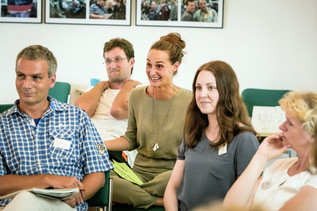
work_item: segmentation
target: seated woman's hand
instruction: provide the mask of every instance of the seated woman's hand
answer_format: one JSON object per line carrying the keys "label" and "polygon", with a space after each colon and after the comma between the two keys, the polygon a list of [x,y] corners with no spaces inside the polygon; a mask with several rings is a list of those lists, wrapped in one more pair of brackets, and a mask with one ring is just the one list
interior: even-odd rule
{"label": "seated woman's hand", "polygon": [[283,154],[287,149],[291,148],[291,145],[287,142],[283,141],[283,135],[281,134],[274,134],[276,135],[272,135],[264,139],[259,148],[257,154],[261,155],[262,159],[266,159],[267,162]]}

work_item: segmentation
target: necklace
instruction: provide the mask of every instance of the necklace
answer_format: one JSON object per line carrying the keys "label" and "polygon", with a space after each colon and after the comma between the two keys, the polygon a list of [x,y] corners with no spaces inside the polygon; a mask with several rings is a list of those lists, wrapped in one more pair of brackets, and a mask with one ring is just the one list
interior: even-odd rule
{"label": "necklace", "polygon": [[152,102],[152,116],[153,134],[153,144],[151,145],[154,152],[155,151],[158,149],[159,149],[158,141],[162,132],[168,116],[171,109],[174,98],[176,94],[174,94],[174,89],[173,91],[173,96],[169,104],[168,109],[166,113],[164,119],[163,117],[163,122],[160,127],[160,130],[158,131],[156,131],[156,122],[154,117],[155,111],[155,100],[154,95],[153,93]]}

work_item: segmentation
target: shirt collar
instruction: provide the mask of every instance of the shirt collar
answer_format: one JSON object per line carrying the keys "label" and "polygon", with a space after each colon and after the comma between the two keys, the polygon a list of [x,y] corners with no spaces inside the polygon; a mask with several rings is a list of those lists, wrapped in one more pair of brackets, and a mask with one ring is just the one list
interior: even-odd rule
{"label": "shirt collar", "polygon": [[[67,104],[59,102],[59,101],[54,98],[53,98],[49,96],[47,98],[50,103],[48,110],[49,108],[52,111],[62,111],[67,109]],[[19,113],[21,116],[22,114],[19,110],[17,106],[18,106],[20,102],[19,98],[18,100],[16,100],[12,108],[10,110],[9,108],[8,115],[10,115],[15,113]]]}

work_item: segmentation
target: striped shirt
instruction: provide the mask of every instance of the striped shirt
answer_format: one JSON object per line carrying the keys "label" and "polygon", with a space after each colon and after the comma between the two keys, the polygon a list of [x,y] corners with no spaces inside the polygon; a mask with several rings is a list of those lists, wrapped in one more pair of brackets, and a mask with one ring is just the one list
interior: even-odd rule
{"label": "striped shirt", "polygon": [[[31,117],[26,114],[19,111],[17,107],[19,100],[16,101],[14,106],[8,110],[0,114],[0,176],[9,174],[20,175],[31,175],[48,174],[64,176],[76,177],[80,182],[86,174],[109,171],[113,168],[106,150],[99,152],[97,147],[103,146],[100,136],[86,113],[74,105],[62,103],[52,98],[48,97],[50,105],[41,118],[37,126]],[[76,207],[77,210],[86,210],[88,206],[86,202]],[[0,200],[0,207],[5,205],[10,201],[6,200]]]}
{"label": "striped shirt", "polygon": [[90,6],[89,13],[89,14],[102,15],[106,14],[108,13],[107,9],[103,4],[103,6],[95,4],[93,4]]}

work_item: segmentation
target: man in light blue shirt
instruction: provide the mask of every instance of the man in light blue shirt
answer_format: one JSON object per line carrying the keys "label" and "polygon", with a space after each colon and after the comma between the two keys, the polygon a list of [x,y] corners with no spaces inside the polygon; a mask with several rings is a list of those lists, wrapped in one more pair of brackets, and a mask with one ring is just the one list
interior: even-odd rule
{"label": "man in light blue shirt", "polygon": [[103,15],[108,14],[108,13],[107,9],[105,5],[105,0],[97,0],[97,2],[92,4],[89,9],[89,12],[90,16],[88,17],[95,19],[105,19],[105,16]]}
{"label": "man in light blue shirt", "polygon": [[33,45],[22,50],[18,55],[16,61],[16,87],[19,97],[12,108],[0,114],[0,196],[17,191],[33,188],[80,188],[79,193],[65,200],[55,200],[45,199],[23,191],[12,200],[0,200],[0,206],[6,206],[5,210],[41,210],[45,209],[66,210],[88,210],[88,205],[84,202],[95,194],[105,184],[105,176],[104,172],[112,169],[108,154],[101,140],[97,131],[86,113],[76,106],[59,102],[55,99],[48,96],[49,89],[55,85],[57,64],[55,57],[47,48],[39,45]]}

